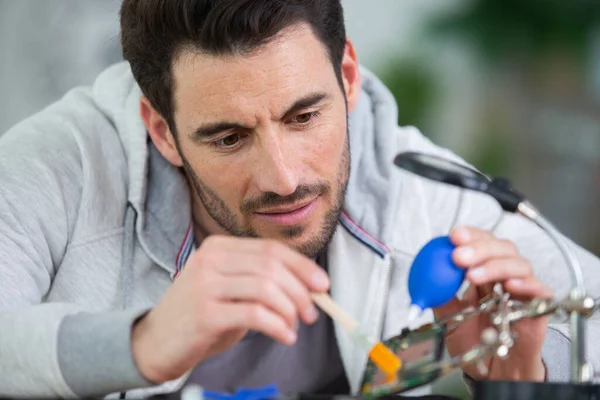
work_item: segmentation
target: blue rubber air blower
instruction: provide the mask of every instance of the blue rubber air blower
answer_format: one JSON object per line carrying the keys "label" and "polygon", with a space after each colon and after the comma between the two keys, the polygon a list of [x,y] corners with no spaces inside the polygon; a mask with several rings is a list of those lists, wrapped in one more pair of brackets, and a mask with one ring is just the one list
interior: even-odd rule
{"label": "blue rubber air blower", "polygon": [[409,320],[414,320],[425,309],[438,307],[452,300],[463,283],[466,273],[465,269],[458,267],[452,260],[452,253],[455,247],[448,236],[441,236],[430,240],[419,252],[413,262],[409,273],[408,284],[409,293],[411,298],[411,305],[409,313]]}

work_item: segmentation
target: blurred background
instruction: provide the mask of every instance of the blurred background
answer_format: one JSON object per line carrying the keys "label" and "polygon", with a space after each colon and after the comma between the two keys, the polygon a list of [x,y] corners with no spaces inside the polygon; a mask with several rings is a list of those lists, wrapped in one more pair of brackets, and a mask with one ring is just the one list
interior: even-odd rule
{"label": "blurred background", "polygon": [[[349,37],[354,41],[361,63],[380,76],[393,92],[399,104],[399,124],[414,125],[434,141],[451,149],[487,173],[508,177],[567,235],[596,254],[600,254],[600,115],[600,0],[379,0],[375,2],[343,0]],[[121,58],[118,37],[118,0],[0,0],[0,86],[4,94],[0,97],[0,133],[58,98],[74,85],[89,84],[102,69]]]}

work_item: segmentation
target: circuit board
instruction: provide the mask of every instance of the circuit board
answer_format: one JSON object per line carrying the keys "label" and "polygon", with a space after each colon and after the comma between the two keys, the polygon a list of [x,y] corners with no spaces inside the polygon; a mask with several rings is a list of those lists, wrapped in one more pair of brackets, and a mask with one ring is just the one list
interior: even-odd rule
{"label": "circuit board", "polygon": [[444,341],[444,332],[443,327],[433,324],[427,324],[416,330],[404,330],[398,335],[382,342],[399,357],[403,363],[396,380],[390,381],[369,359],[361,387],[362,396],[366,398],[373,398],[400,392],[430,383],[439,376],[435,373],[420,373],[421,367],[433,361],[439,361],[443,355]]}

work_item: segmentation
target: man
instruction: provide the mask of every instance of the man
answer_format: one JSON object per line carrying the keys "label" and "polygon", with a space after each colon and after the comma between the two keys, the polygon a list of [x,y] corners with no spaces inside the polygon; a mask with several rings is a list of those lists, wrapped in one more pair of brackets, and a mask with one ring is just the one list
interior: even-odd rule
{"label": "man", "polygon": [[[134,397],[176,390],[186,378],[217,391],[276,382],[282,392],[358,392],[368,354],[312,305],[310,293],[326,291],[372,335],[386,339],[405,327],[409,301],[406,289],[407,272],[416,253],[430,238],[449,233],[457,248],[452,258],[465,269],[472,287],[463,301],[477,302],[491,282],[500,282],[517,298],[547,297],[567,285],[569,274],[551,241],[527,221],[506,214],[484,197],[429,183],[399,171],[391,162],[400,151],[414,150],[457,158],[427,141],[415,129],[396,127],[396,107],[389,92],[368,72],[360,69],[352,44],[345,36],[341,3],[336,0],[180,0],[124,0],[121,11],[122,47],[127,64],[117,65],[104,72],[91,88],[76,88],[63,99],[5,134],[0,143],[0,269],[0,325],[6,328],[0,338],[0,393],[10,396],[77,396],[108,395]],[[569,375],[569,343],[564,326],[549,326],[545,318],[518,324],[519,339],[507,360],[488,359],[489,379],[544,381],[567,380]],[[450,354],[458,354],[479,342],[486,320],[474,320],[447,339]],[[599,260],[577,247],[591,292],[600,293]],[[439,318],[455,311],[460,303],[456,300],[434,311]],[[473,366],[464,370],[473,379],[485,378]],[[600,361],[599,349],[591,348],[590,359]],[[593,323],[590,337],[599,332]]]}

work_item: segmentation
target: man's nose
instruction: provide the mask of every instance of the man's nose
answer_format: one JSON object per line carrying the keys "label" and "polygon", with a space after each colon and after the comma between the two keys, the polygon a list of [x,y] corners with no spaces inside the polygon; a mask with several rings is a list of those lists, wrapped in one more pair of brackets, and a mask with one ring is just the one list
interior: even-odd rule
{"label": "man's nose", "polygon": [[255,170],[255,174],[254,179],[257,187],[262,193],[271,192],[283,196],[287,196],[293,194],[296,190],[299,183],[299,179],[301,172],[298,157],[298,152],[293,150],[292,145],[285,143],[285,138],[280,137],[276,132],[272,132],[267,137],[262,139],[256,155],[256,162],[258,166]]}

